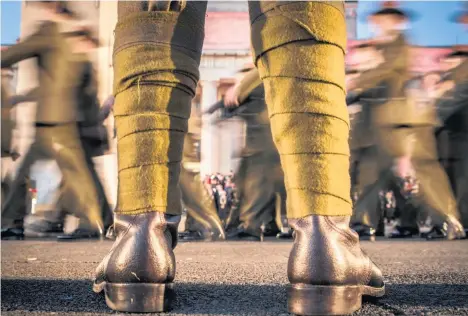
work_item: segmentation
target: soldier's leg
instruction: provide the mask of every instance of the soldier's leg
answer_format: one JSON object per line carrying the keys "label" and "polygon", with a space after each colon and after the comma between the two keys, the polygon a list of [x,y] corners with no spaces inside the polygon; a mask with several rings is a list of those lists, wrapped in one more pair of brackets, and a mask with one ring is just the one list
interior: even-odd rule
{"label": "soldier's leg", "polygon": [[241,235],[246,234],[249,236],[260,237],[262,232],[262,227],[267,225],[273,220],[274,203],[272,203],[274,198],[274,184],[271,178],[272,167],[269,160],[270,157],[264,153],[259,153],[245,158],[247,166],[246,173],[244,181],[243,194],[239,207],[240,229]]}
{"label": "soldier's leg", "polygon": [[179,183],[182,195],[182,199],[187,209],[188,215],[195,222],[197,227],[201,226],[204,239],[224,239],[224,230],[220,219],[217,213],[213,200],[209,197],[198,176],[198,174],[191,172],[182,167],[180,175],[180,181]]}
{"label": "soldier's leg", "polygon": [[96,170],[95,164],[93,160],[92,151],[92,145],[86,142],[87,141],[82,141],[83,148],[85,159],[86,164],[91,175],[96,191],[99,204],[101,211],[101,215],[104,229],[107,230],[113,223],[113,214],[100,178]]}
{"label": "soldier's leg", "polygon": [[[2,227],[9,228],[16,228],[20,229],[22,235],[24,217],[26,216],[26,199],[27,195],[26,188],[26,179],[29,175],[30,169],[34,162],[41,157],[41,145],[36,140],[30,147],[24,157],[13,181],[10,182],[9,191],[2,206]],[[7,235],[7,232],[2,232],[2,237]]]}
{"label": "soldier's leg", "polygon": [[242,205],[242,201],[244,197],[244,189],[245,187],[248,168],[248,161],[247,157],[242,157],[239,167],[236,173],[234,181],[235,181],[237,192],[237,200],[229,212],[226,221],[225,227],[227,232],[232,230],[236,230],[240,222],[239,218],[240,212],[240,206]]}
{"label": "soldier's leg", "polygon": [[62,179],[64,186],[66,201],[64,201],[68,209],[89,224],[88,228],[100,234],[104,233],[100,207],[96,190],[91,174],[86,163],[85,157],[81,142],[79,138],[77,126],[73,124],[56,126],[44,128],[40,135],[42,142],[44,146],[43,150],[56,161],[62,175]]}
{"label": "soldier's leg", "polygon": [[[349,121],[345,101],[344,58],[346,42],[346,29],[343,2],[287,2],[264,1],[249,3],[254,54],[255,62],[264,83],[273,136],[281,158],[287,191],[288,216],[295,231],[295,242],[289,260],[288,275],[291,285],[289,289],[289,311],[295,314],[306,315],[348,314],[360,308],[362,294],[384,295],[384,286],[380,272],[360,250],[358,235],[349,229],[349,221],[352,211],[352,204],[350,199],[349,150],[348,139]],[[344,283],[353,287],[342,286]]]}
{"label": "soldier's leg", "polygon": [[464,236],[463,230],[459,222],[460,218],[456,201],[451,189],[448,177],[438,161],[413,163],[416,173],[416,177],[419,182],[421,198],[421,202],[428,206],[431,211],[430,215],[436,230],[433,233],[428,235],[429,239],[439,238],[456,239]]}
{"label": "soldier's leg", "polygon": [[115,106],[114,111],[118,141],[118,201],[115,213],[115,230],[117,237],[114,247],[98,267],[94,288],[97,293],[105,289],[107,304],[114,310],[134,312],[159,312],[169,309],[172,295],[172,282],[175,276],[175,261],[173,250],[177,241],[177,229],[181,212],[181,197],[178,184],[184,137],[187,130],[192,100],[199,77],[198,68],[200,62],[204,33],[204,20],[207,2],[198,1],[118,1],[118,20],[115,32],[114,55],[114,82]]}
{"label": "soldier's leg", "polygon": [[[353,229],[357,231],[361,237],[366,238],[375,236],[383,215],[380,199],[380,193],[387,190],[392,180],[393,176],[390,170],[385,170],[380,172],[376,180],[374,176],[374,182],[372,183],[362,181],[360,185],[362,185],[362,191],[355,204],[351,221]],[[369,176],[368,180],[372,180]]]}
{"label": "soldier's leg", "polygon": [[455,192],[458,207],[460,214],[461,221],[466,231],[468,228],[468,159],[459,159],[453,162],[454,176]]}
{"label": "soldier's leg", "polygon": [[445,171],[438,161],[436,141],[432,128],[421,127],[410,129],[416,140],[412,155],[412,162],[415,172],[415,176],[419,182],[421,199],[421,203],[428,206],[428,209],[432,210],[431,218],[435,227],[432,233],[427,236],[431,238],[435,236],[450,239],[460,238],[464,234],[463,229],[459,221],[460,218],[455,198]]}

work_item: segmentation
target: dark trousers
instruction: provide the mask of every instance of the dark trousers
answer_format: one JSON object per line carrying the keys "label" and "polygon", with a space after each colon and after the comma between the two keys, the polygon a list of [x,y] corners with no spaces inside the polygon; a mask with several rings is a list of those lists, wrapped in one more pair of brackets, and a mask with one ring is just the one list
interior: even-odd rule
{"label": "dark trousers", "polygon": [[243,157],[236,177],[236,185],[238,189],[239,205],[230,216],[229,222],[231,227],[238,223],[242,229],[252,235],[260,235],[262,225],[266,227],[275,220],[281,222],[281,218],[275,215],[276,204],[276,192],[281,199],[279,206],[283,205],[282,210],[276,210],[278,213],[286,213],[286,191],[284,188],[284,181],[282,177],[282,171],[278,155],[274,150],[257,153]]}
{"label": "dark trousers", "polygon": [[455,196],[460,214],[461,221],[464,227],[468,229],[468,157],[466,158],[454,159],[450,159],[448,163],[447,171]]}

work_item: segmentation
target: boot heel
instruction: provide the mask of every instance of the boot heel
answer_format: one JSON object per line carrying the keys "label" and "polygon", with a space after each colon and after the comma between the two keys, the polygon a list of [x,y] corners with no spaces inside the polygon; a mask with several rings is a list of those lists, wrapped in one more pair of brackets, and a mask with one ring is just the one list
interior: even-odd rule
{"label": "boot heel", "polygon": [[175,296],[172,283],[168,284],[135,283],[117,284],[119,283],[107,283],[105,286],[105,296],[107,305],[112,309],[117,311],[146,313],[163,312],[170,310],[172,302]]}
{"label": "boot heel", "polygon": [[288,286],[288,311],[296,315],[345,315],[350,314],[361,308],[362,302],[362,293],[359,286],[320,286],[301,284],[296,284]]}

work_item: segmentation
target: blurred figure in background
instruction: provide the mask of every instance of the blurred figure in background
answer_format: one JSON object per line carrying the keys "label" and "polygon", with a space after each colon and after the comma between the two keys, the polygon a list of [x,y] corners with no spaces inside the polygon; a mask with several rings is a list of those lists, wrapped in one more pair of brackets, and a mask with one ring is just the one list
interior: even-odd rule
{"label": "blurred figure in background", "polygon": [[41,155],[54,159],[58,165],[74,203],[75,209],[82,217],[86,217],[93,229],[102,233],[103,226],[95,188],[90,174],[87,167],[76,124],[77,120],[77,106],[73,88],[70,83],[69,58],[71,53],[64,36],[60,33],[62,23],[76,17],[68,8],[65,2],[38,1],[33,3],[41,10],[38,14],[43,20],[37,31],[19,43],[2,52],[1,61],[1,68],[9,67],[20,61],[31,58],[36,58],[39,69],[39,80],[40,85],[36,91],[38,101],[36,115],[36,129],[35,140],[25,155],[9,194],[2,210],[3,223],[5,227],[2,231],[2,238],[22,238],[24,234],[23,223],[26,211],[22,205],[18,189],[22,184],[29,173],[30,167]]}
{"label": "blurred figure in background", "polygon": [[[409,51],[403,30],[409,20],[409,15],[396,7],[393,2],[385,2],[382,9],[371,15],[370,20],[375,27],[378,34],[375,39],[383,53],[384,61],[380,66],[363,73],[349,85],[350,91],[357,93],[379,86],[383,88],[387,97],[383,100],[375,99],[372,115],[373,124],[377,126],[375,130],[379,149],[379,158],[380,172],[379,179],[356,203],[353,220],[359,234],[372,237],[381,220],[380,216],[371,216],[380,190],[389,188],[408,176],[416,176],[420,184],[422,202],[436,212],[432,217],[435,231],[447,227],[446,239],[457,239],[463,236],[460,223],[456,220],[458,216],[455,202],[445,173],[439,164],[434,136],[434,128],[436,124],[435,114],[430,107],[417,107],[413,99],[408,99],[406,91],[407,80],[409,79]],[[391,236],[395,238],[405,238],[419,233],[416,222],[415,213],[404,210],[400,216],[401,225],[396,226]]]}
{"label": "blurred figure in background", "polygon": [[[97,75],[94,69],[89,55],[94,50],[99,47],[99,41],[93,33],[91,28],[83,26],[72,32],[66,34],[68,43],[72,49],[73,53],[71,57],[70,69],[73,77],[74,89],[74,97],[77,101],[78,117],[78,131],[85,157],[85,161],[92,178],[99,202],[104,230],[106,231],[113,223],[113,215],[102,184],[92,158],[104,155],[109,148],[109,142],[107,129],[104,125],[104,120],[107,116],[102,114],[97,94]],[[85,238],[96,238],[100,237],[98,232],[93,229],[91,223],[87,222],[86,218],[81,218],[79,225],[73,232],[67,234],[59,235],[57,240],[73,240]],[[63,188],[59,203],[62,207],[67,213],[74,214],[75,210],[67,202],[71,200],[65,182],[63,182]]]}
{"label": "blurred figure in background", "polygon": [[[468,144],[468,46],[462,46],[460,47],[455,47],[454,52],[448,55],[443,61],[446,72],[443,76],[443,79],[434,95],[437,99],[436,103],[439,116],[443,123],[444,128],[448,134],[448,156],[449,160],[448,167],[448,172],[455,194],[460,213],[461,220],[466,232],[468,225],[468,156],[467,152]],[[464,26],[468,26],[468,4],[463,11],[456,14],[453,21],[458,23]],[[444,229],[440,229],[435,234],[434,238],[441,237],[447,234]]]}
{"label": "blurred figure in background", "polygon": [[[260,240],[262,235],[275,235],[279,232],[278,228],[279,224],[275,222],[275,212],[278,187],[284,186],[284,178],[280,163],[280,158],[273,141],[267,107],[264,98],[264,88],[256,69],[249,65],[240,71],[244,74],[233,88],[227,92],[224,101],[225,105],[232,108],[243,107],[243,111],[238,114],[246,123],[246,139],[242,154],[242,159],[236,177],[236,186],[238,190],[239,206],[228,217],[228,237],[233,238]],[[282,197],[285,205],[286,193],[283,189]],[[286,209],[277,211],[286,213]]]}
{"label": "blurred figure in background", "polygon": [[[193,114],[189,121],[189,130],[185,137],[181,170],[179,180],[179,186],[181,190],[183,204],[187,210],[185,227],[185,231],[178,236],[183,240],[203,240],[208,241],[221,240],[225,239],[225,233],[219,214],[217,200],[213,195],[216,188],[210,185],[209,192],[206,188],[206,182],[201,182],[199,170],[190,166],[194,164],[199,166],[200,160],[200,156],[197,151],[195,145],[199,140],[200,134],[195,132],[200,123],[195,114]],[[218,181],[217,177],[213,177],[213,183]]]}
{"label": "blurred figure in background", "polygon": [[[367,194],[379,177],[379,173],[377,149],[377,144],[375,138],[375,125],[372,120],[373,107],[374,99],[382,98],[383,92],[379,85],[355,95],[350,94],[347,100],[350,117],[350,135],[349,139],[350,149],[350,158],[351,194],[356,196],[354,203],[355,205],[363,193]],[[365,43],[356,47],[353,56],[351,64],[352,69],[346,76],[347,82],[350,83],[358,79],[360,74],[366,71],[376,68],[384,61],[381,53],[376,46],[371,43]],[[379,206],[378,196],[369,196],[368,199],[374,199],[370,206],[364,211],[373,214],[362,215],[363,217],[376,218],[381,218],[381,209]],[[368,232],[368,226],[360,227],[360,221],[355,222],[355,217],[351,217],[351,225],[357,224],[353,227],[363,237],[371,237],[370,231]],[[378,230],[378,226],[372,228]],[[380,230],[378,234],[384,234]]]}

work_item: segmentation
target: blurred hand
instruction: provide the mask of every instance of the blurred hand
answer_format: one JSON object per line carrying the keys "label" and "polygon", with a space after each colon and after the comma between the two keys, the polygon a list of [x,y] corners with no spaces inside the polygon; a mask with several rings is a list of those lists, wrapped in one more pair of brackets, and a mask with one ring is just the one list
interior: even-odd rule
{"label": "blurred hand", "polygon": [[239,97],[238,85],[236,85],[227,91],[224,97],[224,102],[225,106],[229,108],[238,107],[239,105],[238,97]]}

